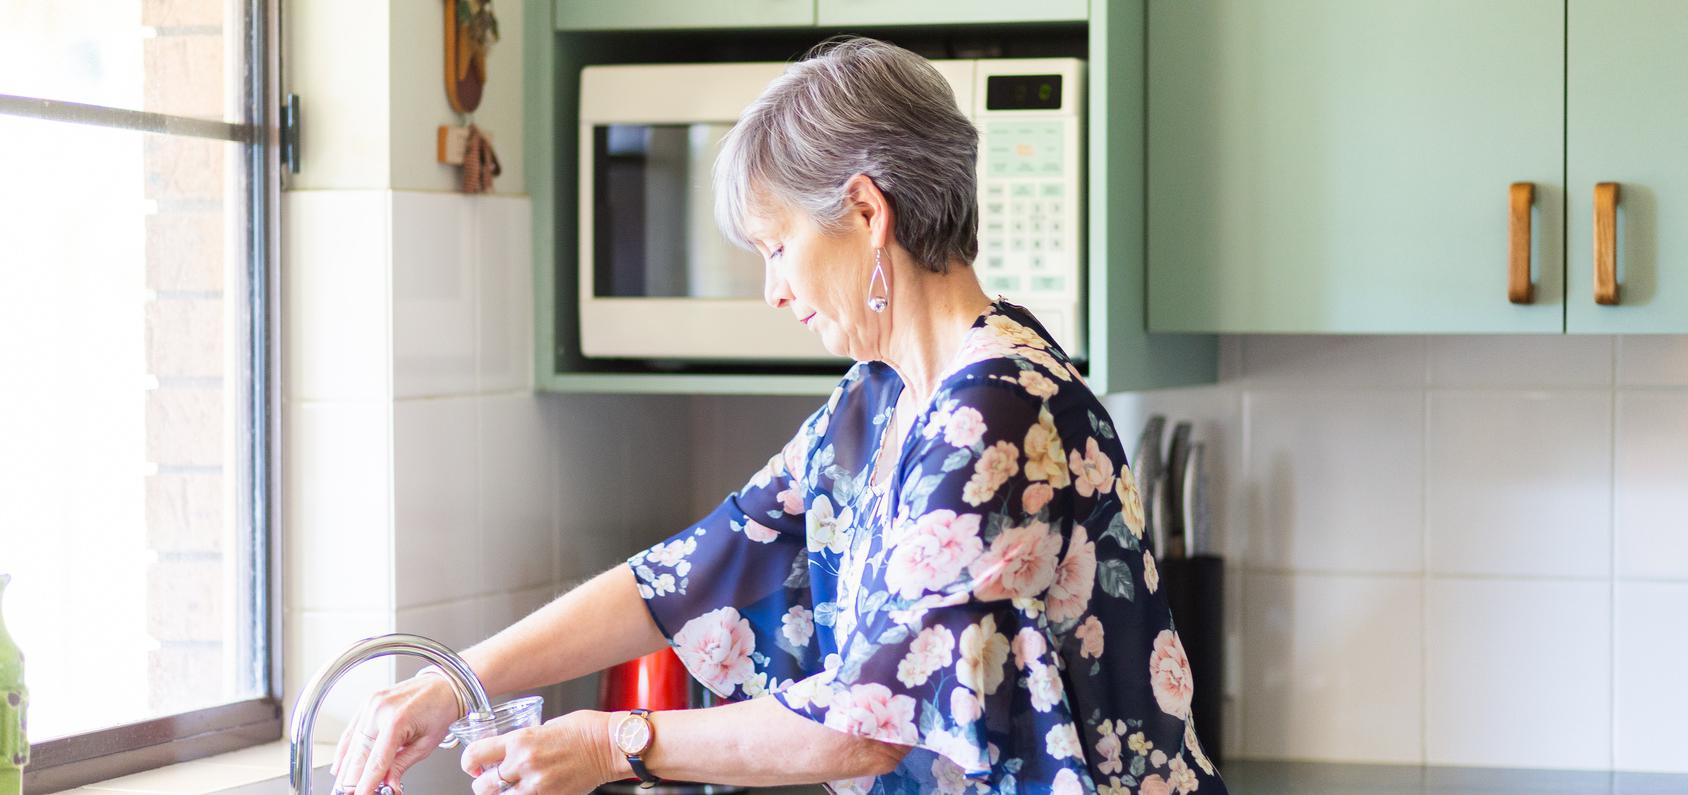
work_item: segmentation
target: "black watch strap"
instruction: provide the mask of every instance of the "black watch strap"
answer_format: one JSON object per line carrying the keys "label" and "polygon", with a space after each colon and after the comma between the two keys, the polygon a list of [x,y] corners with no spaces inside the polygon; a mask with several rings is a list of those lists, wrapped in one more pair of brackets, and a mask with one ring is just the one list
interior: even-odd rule
{"label": "black watch strap", "polygon": [[[626,757],[632,770],[640,781],[640,788],[644,789],[653,787],[660,782],[660,779],[650,772],[638,755],[627,754]],[[630,714],[643,717],[649,720],[650,709],[638,708],[630,711]]]}

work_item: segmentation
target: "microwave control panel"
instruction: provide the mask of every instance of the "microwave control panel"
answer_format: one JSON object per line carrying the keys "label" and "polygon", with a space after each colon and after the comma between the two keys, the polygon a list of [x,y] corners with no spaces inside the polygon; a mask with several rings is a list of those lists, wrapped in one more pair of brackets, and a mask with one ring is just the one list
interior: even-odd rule
{"label": "microwave control panel", "polygon": [[981,135],[979,164],[980,204],[980,253],[974,264],[985,292],[1024,305],[1039,318],[1071,358],[1085,358],[1085,272],[1082,240],[1084,168],[1082,142],[1083,62],[1072,59],[978,61],[974,116]]}

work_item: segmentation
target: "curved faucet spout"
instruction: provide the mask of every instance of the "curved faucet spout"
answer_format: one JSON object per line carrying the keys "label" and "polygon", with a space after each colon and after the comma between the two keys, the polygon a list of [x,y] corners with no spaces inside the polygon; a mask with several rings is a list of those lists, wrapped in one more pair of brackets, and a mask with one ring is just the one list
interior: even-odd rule
{"label": "curved faucet spout", "polygon": [[[470,706],[474,714],[491,714],[491,704],[482,684],[467,663],[449,647],[419,635],[396,633],[361,640],[319,670],[305,685],[295,705],[290,728],[290,785],[294,795],[309,795],[313,733],[316,714],[325,695],[345,673],[362,662],[384,656],[403,654],[420,657],[441,668],[462,701]],[[457,744],[455,737],[449,737],[440,747],[449,748]]]}

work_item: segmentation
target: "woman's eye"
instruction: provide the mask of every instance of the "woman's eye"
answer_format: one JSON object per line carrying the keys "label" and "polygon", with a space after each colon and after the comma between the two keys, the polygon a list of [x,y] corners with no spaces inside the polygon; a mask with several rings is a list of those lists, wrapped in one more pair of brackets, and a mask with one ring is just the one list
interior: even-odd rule
{"label": "woman's eye", "polygon": [[769,257],[771,259],[779,257],[783,254],[783,245],[774,249],[770,252]]}

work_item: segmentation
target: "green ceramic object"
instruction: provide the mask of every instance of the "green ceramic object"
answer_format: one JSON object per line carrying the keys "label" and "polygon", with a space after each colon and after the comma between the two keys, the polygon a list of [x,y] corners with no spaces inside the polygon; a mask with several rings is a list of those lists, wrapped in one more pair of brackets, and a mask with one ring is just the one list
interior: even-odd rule
{"label": "green ceramic object", "polygon": [[[0,609],[0,795],[21,795],[22,771],[29,761],[29,745],[26,734],[26,715],[28,696],[24,681],[24,663],[23,654],[6,630],[3,609]],[[3,608],[4,592],[12,577],[8,574],[0,574],[0,608]]]}

